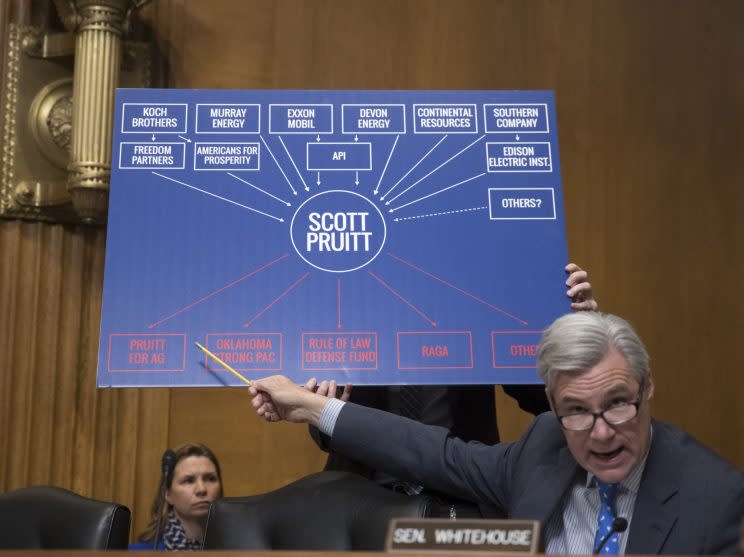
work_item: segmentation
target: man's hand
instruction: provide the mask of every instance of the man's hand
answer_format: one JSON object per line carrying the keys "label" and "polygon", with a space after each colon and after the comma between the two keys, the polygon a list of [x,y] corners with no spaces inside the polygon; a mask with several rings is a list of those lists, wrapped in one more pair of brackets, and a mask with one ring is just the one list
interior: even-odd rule
{"label": "man's hand", "polygon": [[311,392],[330,398],[339,398],[343,401],[349,401],[352,388],[352,383],[346,383],[340,396],[338,396],[337,387],[337,383],[335,380],[318,382],[316,378],[311,378],[304,386],[305,389]]}
{"label": "man's hand", "polygon": [[[283,376],[277,375],[254,381],[248,389],[252,397],[251,403],[258,415],[271,422],[284,420],[296,423],[308,423],[317,426],[322,412],[329,398],[299,386]],[[326,390],[331,386],[327,385]]]}
{"label": "man's hand", "polygon": [[566,294],[572,301],[571,306],[574,311],[593,311],[597,310],[598,304],[594,299],[591,285],[588,281],[588,274],[577,265],[573,263],[569,263],[564,269],[569,276],[565,283],[568,287]]}

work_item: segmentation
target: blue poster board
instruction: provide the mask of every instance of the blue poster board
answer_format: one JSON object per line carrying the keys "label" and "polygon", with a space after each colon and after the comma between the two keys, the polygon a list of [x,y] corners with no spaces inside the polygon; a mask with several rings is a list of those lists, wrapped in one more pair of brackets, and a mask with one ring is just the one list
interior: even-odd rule
{"label": "blue poster board", "polygon": [[485,384],[538,382],[535,351],[542,329],[569,309],[563,269],[567,259],[554,95],[545,91],[241,91],[132,89],[117,92],[98,374],[98,387],[239,385],[241,381],[206,358],[194,344],[198,341],[250,379],[280,372],[301,383],[312,377],[364,384]]}

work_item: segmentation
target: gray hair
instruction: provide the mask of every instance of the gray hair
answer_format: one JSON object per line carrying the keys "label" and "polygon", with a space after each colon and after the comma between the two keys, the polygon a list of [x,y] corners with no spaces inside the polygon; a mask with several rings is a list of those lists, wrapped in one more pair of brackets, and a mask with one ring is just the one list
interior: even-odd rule
{"label": "gray hair", "polygon": [[642,387],[649,373],[649,356],[641,340],[631,325],[623,319],[614,315],[595,312],[583,311],[561,316],[545,331],[540,342],[538,352],[538,370],[550,394],[555,377],[560,373],[585,371],[595,366],[614,348],[628,362],[631,372]]}

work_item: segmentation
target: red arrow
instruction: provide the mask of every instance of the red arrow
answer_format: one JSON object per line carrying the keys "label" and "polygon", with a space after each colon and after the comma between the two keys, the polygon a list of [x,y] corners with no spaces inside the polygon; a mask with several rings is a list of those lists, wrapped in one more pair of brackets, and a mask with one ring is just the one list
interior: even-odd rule
{"label": "red arrow", "polygon": [[244,329],[248,327],[265,312],[297,286],[301,282],[311,273],[307,272],[289,287],[273,301],[267,306],[246,323],[243,325]]}
{"label": "red arrow", "polygon": [[437,323],[433,321],[425,314],[415,306],[408,300],[388,285],[373,273],[370,271],[367,272],[391,292],[405,303],[415,311],[427,321],[432,327],[436,327]]}
{"label": "red arrow", "polygon": [[389,256],[414,269],[430,277],[455,290],[475,300],[480,303],[505,315],[515,320],[524,325],[528,325],[528,322],[525,321],[488,302],[483,300],[475,295],[460,288],[433,274],[426,271],[388,251]]}
{"label": "red arrow", "polygon": [[341,298],[340,277],[337,280],[337,325],[338,329],[341,329]]}
{"label": "red arrow", "polygon": [[278,258],[243,276],[194,302],[149,325],[147,329],[151,329],[185,311],[197,305],[223,291],[254,275],[263,270],[289,256],[290,254],[286,253]]}

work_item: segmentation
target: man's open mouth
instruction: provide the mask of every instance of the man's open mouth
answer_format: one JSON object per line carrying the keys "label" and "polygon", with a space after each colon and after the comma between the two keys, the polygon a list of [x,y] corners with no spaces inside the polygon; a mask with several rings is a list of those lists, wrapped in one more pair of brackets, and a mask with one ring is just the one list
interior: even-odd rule
{"label": "man's open mouth", "polygon": [[607,461],[611,460],[619,455],[622,451],[624,447],[620,447],[617,449],[612,451],[606,452],[602,452],[592,451],[592,454],[598,459]]}

